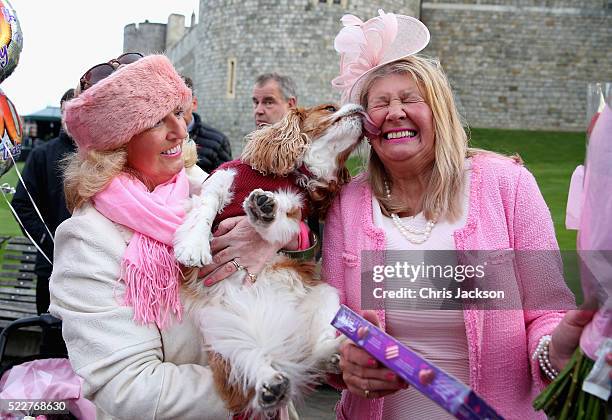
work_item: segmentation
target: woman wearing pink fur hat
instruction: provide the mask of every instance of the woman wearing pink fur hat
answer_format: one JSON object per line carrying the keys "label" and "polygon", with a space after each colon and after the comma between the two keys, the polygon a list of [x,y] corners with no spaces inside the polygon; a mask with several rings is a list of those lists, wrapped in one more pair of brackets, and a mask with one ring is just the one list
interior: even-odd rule
{"label": "woman wearing pink fur hat", "polygon": [[[215,390],[205,351],[195,327],[183,314],[183,306],[178,292],[181,268],[174,258],[172,239],[184,216],[183,202],[198,189],[206,176],[190,156],[183,110],[191,100],[191,93],[166,57],[161,55],[143,56],[131,53],[91,68],[80,81],[80,94],[65,106],[66,127],[78,145],[78,152],[70,158],[65,175],[65,192],[72,217],[57,228],[55,262],[50,284],[51,301],[50,312],[63,320],[63,333],[73,368],[82,379],[84,396],[96,403],[98,419],[113,418],[130,419],[177,418],[184,419],[227,418],[228,414]],[[217,263],[204,269],[204,275],[220,267],[211,277],[218,280],[232,273],[228,268],[236,267],[231,261],[240,254],[240,263],[256,273],[258,264],[279,249],[272,249],[240,218],[225,221],[213,243],[213,250],[223,250],[217,257]]]}

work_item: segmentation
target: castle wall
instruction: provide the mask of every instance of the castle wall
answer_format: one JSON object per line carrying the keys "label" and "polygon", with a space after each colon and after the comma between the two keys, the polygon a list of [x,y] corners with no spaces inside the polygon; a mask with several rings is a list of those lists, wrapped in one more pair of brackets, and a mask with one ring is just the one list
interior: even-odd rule
{"label": "castle wall", "polygon": [[610,0],[425,0],[429,4],[443,4],[448,5],[452,4],[459,5],[480,5],[485,7],[493,5],[498,6],[505,6],[526,9],[540,8],[541,9],[555,9],[558,13],[560,9],[586,9],[599,10],[609,7]]}
{"label": "castle wall", "polygon": [[171,14],[168,19],[168,22],[166,26],[166,38],[165,43],[166,49],[168,49],[175,45],[185,34],[185,16],[178,14]]}
{"label": "castle wall", "polygon": [[[199,35],[197,31],[197,26],[186,29],[186,33],[180,41],[176,43],[166,51],[166,54],[172,62],[177,70],[181,75],[190,77],[193,81],[197,79],[195,60],[195,53],[198,47],[199,41]],[[202,95],[194,86],[195,93],[198,97],[199,100]],[[200,106],[203,105],[202,101]]]}
{"label": "castle wall", "polygon": [[144,22],[137,24],[129,24],[124,27],[124,37],[123,52],[140,52],[144,54],[148,54],[156,52],[163,52],[166,48],[166,24],[156,23]]}
{"label": "castle wall", "polygon": [[[375,16],[379,7],[386,10],[418,15],[419,0],[400,1],[396,0],[382,0],[375,3],[368,0],[348,0],[348,8],[344,10],[340,4],[326,4],[308,0],[207,0],[201,0],[199,22],[197,28],[199,41],[195,53],[196,74],[194,84],[202,105],[201,113],[207,122],[224,132],[230,138],[235,156],[242,150],[243,136],[254,129],[251,94],[254,80],[259,74],[274,71],[291,76],[296,82],[298,89],[298,101],[300,105],[308,105],[331,100],[338,101],[340,96],[331,89],[330,81],[337,75],[339,66],[338,57],[333,47],[333,39],[341,27],[340,18],[346,13],[355,13],[364,18]],[[235,57],[235,88],[233,96],[228,93],[228,60]]]}
{"label": "castle wall", "polygon": [[[338,57],[333,48],[333,39],[341,27],[340,19],[344,13],[352,13],[364,19],[375,16],[378,9],[420,17],[432,32],[432,41],[423,53],[439,57],[448,74],[463,114],[471,126],[482,127],[567,130],[583,131],[585,125],[586,85],[591,81],[612,79],[612,0],[382,0],[375,3],[368,0],[340,0],[338,5],[311,0],[200,0],[199,24],[189,30],[167,53],[181,73],[192,77],[200,105],[199,111],[207,122],[226,133],[231,140],[235,156],[241,150],[243,136],[253,129],[251,94],[254,79],[261,73],[274,71],[292,76],[297,83],[299,104],[303,106],[340,98],[331,88],[330,82],[338,73]],[[150,51],[165,39],[164,24],[126,25],[124,49]],[[149,44],[139,47],[136,41]],[[229,79],[235,82],[228,87]]]}
{"label": "castle wall", "polygon": [[589,81],[612,80],[612,8],[607,7],[607,0],[572,1],[568,0],[541,1],[461,0],[432,1],[423,0],[421,18],[431,31],[433,40],[423,53],[439,57],[451,81],[464,115],[471,126],[522,129],[584,130],[586,122],[586,86]]}

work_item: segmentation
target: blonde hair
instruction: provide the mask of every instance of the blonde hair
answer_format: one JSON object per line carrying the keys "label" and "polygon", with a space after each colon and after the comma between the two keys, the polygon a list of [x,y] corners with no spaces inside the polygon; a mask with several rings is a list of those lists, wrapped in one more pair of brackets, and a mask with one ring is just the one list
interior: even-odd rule
{"label": "blonde hair", "polygon": [[[123,172],[139,178],[139,174],[127,166],[127,144],[114,150],[106,151],[89,150],[83,155],[76,153],[66,156],[62,161],[64,176],[64,188],[67,206],[71,214],[98,193],[105,189],[108,184],[118,175]],[[192,166],[197,162],[197,152],[195,143],[187,137],[183,142],[183,157],[186,169]]]}
{"label": "blonde hair", "polygon": [[[383,66],[366,77],[360,95],[360,104],[367,109],[369,90],[376,81],[391,74],[402,74],[410,76],[415,80],[424,99],[432,111],[434,128],[434,152],[435,156],[432,173],[423,198],[423,212],[426,218],[431,219],[437,213],[439,218],[444,216],[450,221],[456,221],[462,214],[461,200],[464,183],[464,159],[474,154],[475,150],[467,148],[468,138],[463,126],[462,121],[455,104],[451,88],[438,60],[415,55]],[[392,205],[387,198],[384,183],[387,176],[384,166],[375,151],[371,148],[368,164],[368,180],[375,196],[381,205],[383,213],[388,215],[392,212],[396,213],[411,210],[404,205],[398,204]]]}
{"label": "blonde hair", "polygon": [[127,146],[121,148],[109,151],[88,150],[83,157],[79,152],[67,156],[63,161],[64,165],[64,188],[67,207],[71,213],[80,207],[108,185],[112,179],[125,169],[127,162]]}

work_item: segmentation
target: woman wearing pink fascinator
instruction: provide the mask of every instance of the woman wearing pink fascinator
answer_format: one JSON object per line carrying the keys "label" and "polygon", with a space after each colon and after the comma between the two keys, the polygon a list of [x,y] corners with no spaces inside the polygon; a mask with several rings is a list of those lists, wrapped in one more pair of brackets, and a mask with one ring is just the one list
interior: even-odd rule
{"label": "woman wearing pink fascinator", "polygon": [[[355,16],[345,15],[334,45],[340,56],[340,74],[331,84],[341,91],[343,102],[361,103],[367,114],[366,130],[371,147],[366,171],[343,188],[327,215],[323,245],[323,277],[340,291],[342,303],[359,312],[393,336],[470,387],[505,418],[536,419],[546,417],[532,408],[531,401],[566,366],[578,344],[581,331],[593,314],[574,310],[576,300],[566,285],[551,216],[535,180],[519,159],[468,147],[468,140],[447,78],[438,60],[415,55],[427,46],[430,36],[426,26],[414,18],[380,11],[378,16],[364,22]],[[336,412],[339,419],[394,419],[451,418],[445,411],[353,343],[346,342],[341,349],[341,374],[334,383],[344,390]],[[416,272],[409,280],[400,272],[391,270],[382,283],[373,281],[373,267],[394,268],[397,264],[423,267],[484,267],[483,276],[445,277]],[[393,292],[404,292],[417,298],[393,298]]]}

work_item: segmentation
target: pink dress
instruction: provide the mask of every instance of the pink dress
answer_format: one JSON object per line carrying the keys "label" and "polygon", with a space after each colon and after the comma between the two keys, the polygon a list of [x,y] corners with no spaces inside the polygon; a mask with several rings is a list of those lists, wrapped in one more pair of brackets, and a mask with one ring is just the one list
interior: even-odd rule
{"label": "pink dress", "polygon": [[[468,347],[463,314],[460,309],[439,309],[421,310],[416,308],[409,310],[410,302],[394,302],[387,298],[385,309],[387,332],[465,384],[469,384],[469,368]],[[373,221],[375,227],[382,229],[385,234],[387,250],[410,251],[404,255],[417,254],[425,250],[455,250],[453,235],[454,231],[461,229],[465,226],[467,220],[469,193],[470,161],[466,160],[465,182],[462,198],[462,215],[458,220],[451,222],[443,218],[436,223],[428,240],[422,244],[415,244],[407,240],[396,227],[391,218],[383,215],[376,197],[372,199]],[[410,387],[385,397],[383,408],[383,419],[388,420],[399,420],[422,419],[451,420],[453,417],[414,388]],[[412,218],[401,218],[404,223],[423,230],[428,220],[420,212]],[[421,277],[411,284],[417,287],[435,287],[437,282]],[[436,299],[427,302],[438,308],[443,302]],[[443,263],[457,264],[456,260]]]}

